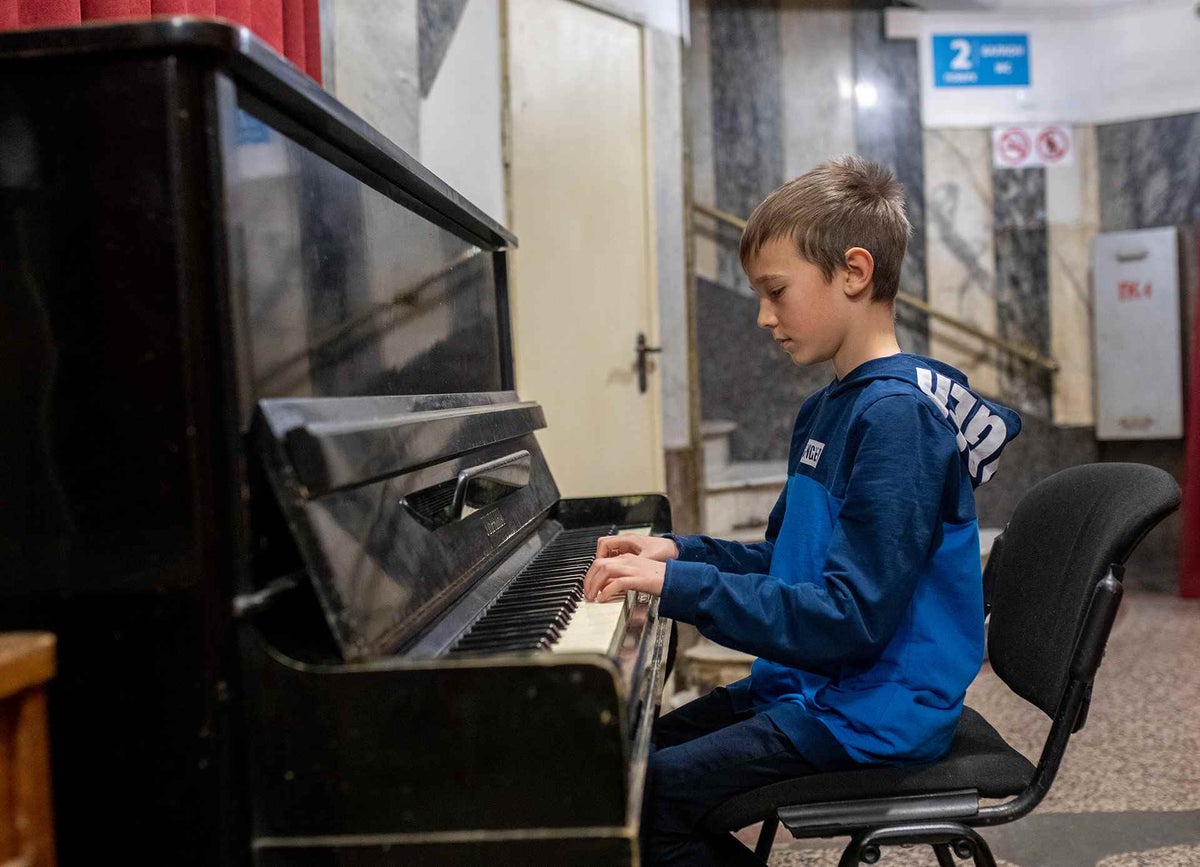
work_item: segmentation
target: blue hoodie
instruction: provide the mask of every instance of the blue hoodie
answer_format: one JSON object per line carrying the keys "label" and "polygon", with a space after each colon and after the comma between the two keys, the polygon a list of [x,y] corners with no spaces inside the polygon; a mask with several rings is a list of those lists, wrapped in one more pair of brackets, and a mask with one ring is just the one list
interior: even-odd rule
{"label": "blue hoodie", "polygon": [[771,513],[764,542],[744,544],[697,536],[675,537],[681,557],[668,562],[660,607],[662,615],[694,624],[715,642],[759,656],[750,677],[728,687],[736,709],[766,713],[809,761],[826,768],[846,762],[905,764],[935,761],[948,752],[967,688],[982,663],[984,637],[981,568],[973,488],[991,479],[1003,448],[1021,429],[1017,414],[969,392],[965,374],[936,360],[903,353],[868,361],[806,400],[798,413],[791,442],[787,484]]}

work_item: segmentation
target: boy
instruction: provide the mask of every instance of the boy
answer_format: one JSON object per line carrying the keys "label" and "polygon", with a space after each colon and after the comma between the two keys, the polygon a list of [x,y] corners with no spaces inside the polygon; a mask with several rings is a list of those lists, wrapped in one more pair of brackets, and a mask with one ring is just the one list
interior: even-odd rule
{"label": "boy", "polygon": [[990,479],[1002,448],[1020,429],[1017,414],[972,395],[963,374],[941,362],[901,352],[894,331],[894,301],[909,230],[901,189],[886,169],[856,157],[843,157],[817,167],[769,195],[752,213],[741,241],[741,262],[758,297],[758,322],[797,365],[832,361],[835,379],[803,403],[793,430],[786,486],[771,514],[764,542],[743,544],[698,536],[652,538],[627,534],[601,540],[584,588],[588,600],[608,600],[630,589],[661,595],[661,615],[696,625],[709,639],[757,655],[750,677],[694,701],[658,720],[649,771],[644,837],[646,861],[661,864],[761,864],[731,836],[711,837],[698,829],[706,812],[738,792],[808,773],[867,764],[912,764],[938,761],[950,747],[965,692],[983,660],[983,603],[973,487]]}

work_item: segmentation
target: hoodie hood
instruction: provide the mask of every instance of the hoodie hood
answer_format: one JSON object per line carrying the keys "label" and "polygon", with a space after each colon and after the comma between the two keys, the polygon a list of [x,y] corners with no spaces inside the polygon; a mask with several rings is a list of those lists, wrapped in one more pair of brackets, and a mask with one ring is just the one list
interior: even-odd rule
{"label": "hoodie hood", "polygon": [[866,388],[874,383],[898,381],[910,384],[930,401],[955,432],[960,455],[976,488],[990,480],[997,470],[999,458],[1007,444],[1018,435],[1021,429],[1020,417],[1014,410],[984,398],[970,390],[967,376],[957,369],[938,360],[906,353],[866,361],[830,387],[830,397],[839,396],[848,391]]}

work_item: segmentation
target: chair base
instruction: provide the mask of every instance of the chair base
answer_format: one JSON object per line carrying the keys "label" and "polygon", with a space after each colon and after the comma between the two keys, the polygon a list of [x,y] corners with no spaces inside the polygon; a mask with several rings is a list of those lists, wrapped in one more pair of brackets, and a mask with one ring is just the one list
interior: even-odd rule
{"label": "chair base", "polygon": [[921,844],[930,845],[936,854],[939,867],[956,867],[955,854],[963,858],[970,857],[976,867],[996,867],[995,859],[986,841],[972,828],[955,822],[937,822],[902,825],[864,830],[854,834],[839,860],[839,867],[858,867],[862,863],[872,864],[879,860],[881,847],[885,845]]}
{"label": "chair base", "polygon": [[[913,823],[858,830],[853,834],[839,861],[839,867],[859,867],[860,863],[873,864],[879,860],[882,846],[923,844],[930,845],[936,854],[939,867],[957,867],[956,855],[960,858],[971,858],[975,867],[996,867],[995,858],[985,839],[973,829],[959,822],[937,822]],[[779,823],[778,818],[771,817],[764,821],[755,849],[755,855],[765,862],[770,853]]]}

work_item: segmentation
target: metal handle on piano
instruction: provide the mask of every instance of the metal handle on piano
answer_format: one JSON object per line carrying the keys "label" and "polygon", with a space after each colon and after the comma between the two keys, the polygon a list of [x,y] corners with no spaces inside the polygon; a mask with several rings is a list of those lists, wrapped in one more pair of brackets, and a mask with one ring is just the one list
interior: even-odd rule
{"label": "metal handle on piano", "polygon": [[643,394],[647,391],[647,376],[648,368],[647,355],[653,353],[662,353],[662,347],[651,347],[647,345],[646,337],[643,332],[638,332],[636,347],[637,359],[637,369],[639,392]]}
{"label": "metal handle on piano", "polygon": [[521,450],[486,463],[465,469],[458,474],[451,514],[453,520],[467,517],[477,511],[492,505],[516,490],[528,485],[531,473],[532,461],[529,450]]}

